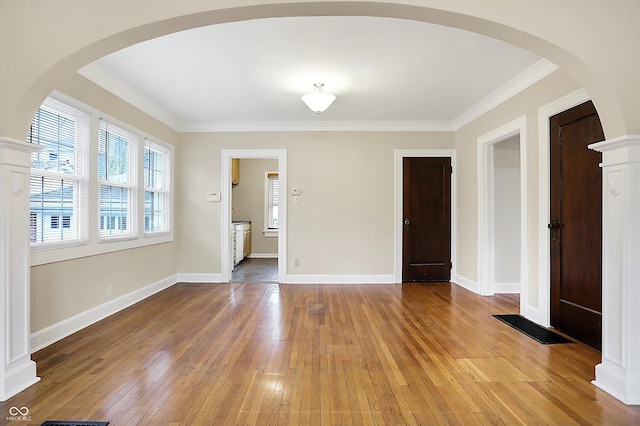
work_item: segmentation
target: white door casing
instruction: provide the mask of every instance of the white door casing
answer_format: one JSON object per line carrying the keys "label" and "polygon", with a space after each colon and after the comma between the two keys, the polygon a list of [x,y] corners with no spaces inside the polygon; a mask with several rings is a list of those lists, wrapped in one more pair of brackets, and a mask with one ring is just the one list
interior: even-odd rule
{"label": "white door casing", "polygon": [[222,149],[221,156],[221,249],[221,282],[230,282],[233,265],[232,253],[231,226],[231,158],[247,159],[260,158],[278,160],[278,176],[281,194],[284,194],[279,199],[278,259],[278,282],[283,283],[287,282],[286,258],[287,236],[287,153],[286,149]]}

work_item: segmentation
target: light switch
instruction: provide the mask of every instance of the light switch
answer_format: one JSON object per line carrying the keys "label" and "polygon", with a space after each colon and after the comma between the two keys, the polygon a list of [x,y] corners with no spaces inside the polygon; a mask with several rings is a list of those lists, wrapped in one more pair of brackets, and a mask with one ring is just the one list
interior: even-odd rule
{"label": "light switch", "polygon": [[301,193],[301,189],[299,188],[293,188],[292,191],[292,195],[295,196],[299,196]]}
{"label": "light switch", "polygon": [[220,202],[221,200],[221,194],[219,193],[218,193],[211,192],[207,193],[207,201],[212,202]]}

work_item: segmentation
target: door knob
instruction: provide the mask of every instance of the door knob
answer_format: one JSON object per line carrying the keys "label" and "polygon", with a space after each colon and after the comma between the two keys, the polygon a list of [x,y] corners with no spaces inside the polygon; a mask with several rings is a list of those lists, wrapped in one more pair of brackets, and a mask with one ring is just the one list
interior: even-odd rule
{"label": "door knob", "polygon": [[408,226],[410,222],[409,218],[405,218],[404,221],[404,225],[407,226]]}
{"label": "door knob", "polygon": [[558,240],[558,231],[560,227],[560,225],[557,220],[558,219],[551,219],[549,225],[548,223],[548,227],[550,231],[550,236],[551,240],[556,241]]}

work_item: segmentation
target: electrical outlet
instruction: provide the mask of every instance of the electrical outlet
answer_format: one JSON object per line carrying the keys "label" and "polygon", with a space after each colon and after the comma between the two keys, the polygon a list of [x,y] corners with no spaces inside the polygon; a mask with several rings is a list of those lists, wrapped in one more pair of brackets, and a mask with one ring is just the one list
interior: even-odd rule
{"label": "electrical outlet", "polygon": [[297,259],[294,259],[294,266],[298,267],[299,265],[300,267],[300,263],[299,259],[295,258]]}

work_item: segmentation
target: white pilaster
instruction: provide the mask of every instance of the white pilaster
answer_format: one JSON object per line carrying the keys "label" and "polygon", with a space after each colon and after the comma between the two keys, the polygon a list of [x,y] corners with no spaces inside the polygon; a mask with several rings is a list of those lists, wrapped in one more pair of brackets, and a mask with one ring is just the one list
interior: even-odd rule
{"label": "white pilaster", "polygon": [[590,148],[602,152],[603,190],[603,262],[602,351],[602,363],[596,366],[594,384],[629,405],[640,404],[640,136],[626,136],[590,145]]}
{"label": "white pilaster", "polygon": [[31,361],[30,334],[30,315],[29,206],[29,193],[30,161],[31,153],[39,148],[35,145],[7,138],[0,138],[0,401],[4,401],[38,381],[35,362]]}

